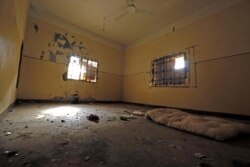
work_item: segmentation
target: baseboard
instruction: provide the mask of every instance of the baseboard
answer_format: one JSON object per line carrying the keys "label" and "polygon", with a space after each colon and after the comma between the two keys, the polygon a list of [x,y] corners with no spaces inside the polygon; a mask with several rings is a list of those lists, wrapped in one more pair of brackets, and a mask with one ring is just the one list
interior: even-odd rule
{"label": "baseboard", "polygon": [[7,107],[1,114],[0,112],[0,120],[2,120],[8,113],[9,112],[15,107],[16,103],[16,101],[14,102]]}
{"label": "baseboard", "polygon": [[106,101],[102,100],[98,101],[94,100],[87,100],[81,101],[80,99],[77,103],[73,101],[62,100],[52,99],[17,99],[17,104],[26,103],[59,103],[74,104],[83,104],[98,103],[104,103],[108,104],[113,103],[124,103],[121,101],[116,101],[108,100]]}

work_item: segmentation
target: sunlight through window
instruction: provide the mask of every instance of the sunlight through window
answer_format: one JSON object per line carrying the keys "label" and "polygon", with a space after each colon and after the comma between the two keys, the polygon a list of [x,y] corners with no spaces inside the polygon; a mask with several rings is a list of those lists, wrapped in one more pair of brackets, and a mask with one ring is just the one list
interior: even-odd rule
{"label": "sunlight through window", "polygon": [[94,82],[93,83],[97,81],[97,73],[98,63],[95,61],[82,58],[77,57],[75,56],[71,56],[70,61],[68,67],[68,71],[67,78],[70,79],[77,80],[81,80],[90,82]]}
{"label": "sunlight through window", "polygon": [[175,64],[174,69],[176,70],[185,68],[185,61],[184,56],[179,57],[175,58]]}
{"label": "sunlight through window", "polygon": [[68,73],[67,77],[68,79],[79,80],[80,74],[80,70],[81,68],[80,63],[80,59],[78,57],[72,56],[71,55],[70,62],[68,68]]}

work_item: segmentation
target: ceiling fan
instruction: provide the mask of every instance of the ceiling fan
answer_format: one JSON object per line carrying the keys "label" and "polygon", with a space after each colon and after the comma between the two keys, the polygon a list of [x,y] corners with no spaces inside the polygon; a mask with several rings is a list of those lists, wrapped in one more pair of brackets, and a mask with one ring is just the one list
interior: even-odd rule
{"label": "ceiling fan", "polygon": [[137,8],[134,2],[136,1],[134,0],[126,0],[127,4],[127,7],[126,7],[120,11],[114,13],[108,16],[103,18],[103,26],[102,31],[105,31],[106,23],[107,19],[112,17],[116,21],[122,20],[121,19],[126,17],[131,14],[136,13],[147,15],[152,15],[156,13],[152,11],[150,11],[145,9]]}
{"label": "ceiling fan", "polygon": [[154,13],[155,12],[144,9],[138,8],[137,7],[134,2],[136,1],[134,0],[127,0],[127,7],[125,8],[120,12],[119,13],[114,19],[114,20],[118,21],[133,13],[137,13],[147,15],[153,15]]}

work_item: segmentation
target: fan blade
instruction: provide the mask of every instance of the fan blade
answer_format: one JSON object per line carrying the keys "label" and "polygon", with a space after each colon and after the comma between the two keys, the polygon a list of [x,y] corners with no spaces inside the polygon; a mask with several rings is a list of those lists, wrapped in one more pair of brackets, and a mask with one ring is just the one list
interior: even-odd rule
{"label": "fan blade", "polygon": [[129,16],[129,12],[127,11],[125,11],[123,12],[114,19],[117,21],[118,21],[127,16],[128,14]]}
{"label": "fan blade", "polygon": [[144,14],[151,15],[155,14],[155,12],[144,9],[138,9],[137,7],[136,12],[139,13]]}

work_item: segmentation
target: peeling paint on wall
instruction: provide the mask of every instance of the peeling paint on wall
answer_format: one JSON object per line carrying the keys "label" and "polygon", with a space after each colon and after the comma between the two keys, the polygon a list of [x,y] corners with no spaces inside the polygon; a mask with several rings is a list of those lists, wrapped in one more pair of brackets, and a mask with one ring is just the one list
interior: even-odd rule
{"label": "peeling paint on wall", "polygon": [[64,72],[62,75],[62,77],[63,81],[67,81],[67,72]]}
{"label": "peeling paint on wall", "polygon": [[52,62],[56,62],[56,55],[57,54],[53,53],[53,51],[49,51],[49,60]]}
{"label": "peeling paint on wall", "polygon": [[[41,60],[46,60],[46,59],[52,62],[61,63],[68,65],[69,61],[71,55],[75,55],[82,56],[87,55],[86,52],[86,47],[85,47],[83,42],[77,39],[74,35],[70,35],[67,33],[63,33],[55,32],[52,36],[50,41],[48,41],[47,46],[47,48],[46,48],[41,52],[40,57]],[[38,25],[36,24],[34,24],[34,29],[38,31]]]}
{"label": "peeling paint on wall", "polygon": [[72,45],[70,45],[70,43],[68,39],[69,38],[66,38],[63,34],[57,33],[54,34],[53,42],[56,43],[59,48],[68,49],[72,49]]}

